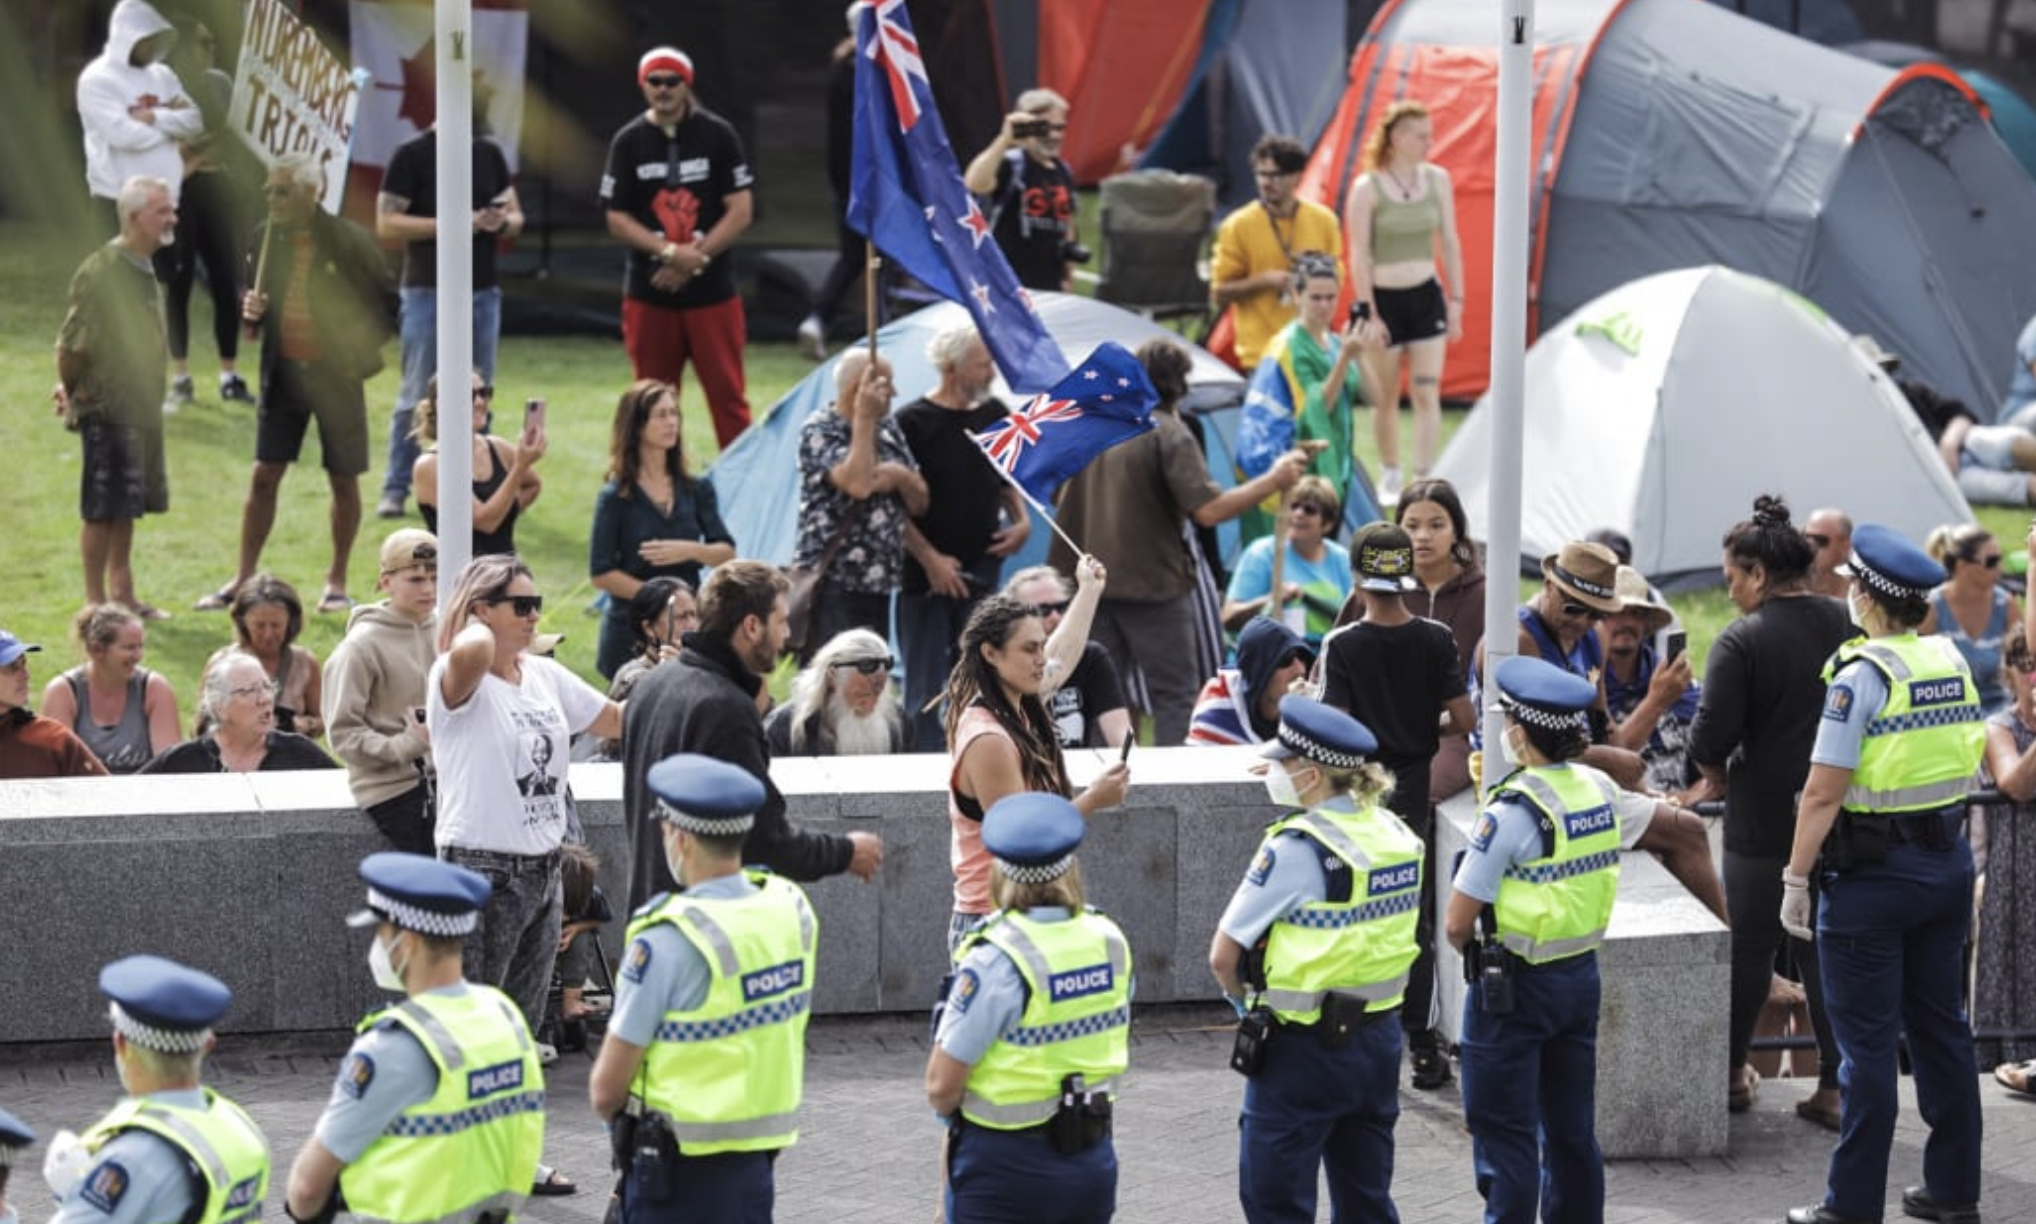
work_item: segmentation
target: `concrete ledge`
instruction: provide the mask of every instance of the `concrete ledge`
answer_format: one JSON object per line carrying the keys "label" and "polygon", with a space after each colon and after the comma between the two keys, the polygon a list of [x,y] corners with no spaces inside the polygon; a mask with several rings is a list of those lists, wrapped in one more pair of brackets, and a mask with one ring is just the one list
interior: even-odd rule
{"label": "concrete ledge", "polygon": [[[1730,967],[1728,930],[1648,853],[1625,854],[1612,920],[1599,955],[1603,991],[1598,1039],[1597,1126],[1601,1147],[1608,1158],[1723,1156],[1729,1149],[1726,1091]],[[1443,805],[1437,855],[1445,885],[1478,810],[1467,793]],[[1454,1039],[1460,1031],[1464,991],[1460,958],[1444,943],[1438,946],[1439,999],[1442,1027]]]}
{"label": "concrete ledge", "polygon": [[[367,974],[364,940],[340,921],[361,903],[355,864],[382,844],[371,823],[352,807],[341,773],[0,782],[0,895],[12,901],[8,956],[0,964],[0,1042],[96,1039],[107,1031],[95,970],[108,959],[143,950],[176,957],[221,976],[237,993],[226,1029],[237,1032],[342,1029],[386,1000]],[[1726,931],[1646,855],[1628,855],[1603,965],[1606,995],[1600,1035],[1599,1130],[1608,1156],[1680,1156],[1724,1153],[1725,1007],[1729,975]],[[822,926],[815,1008],[830,1013],[927,1010],[943,976],[951,898],[944,756],[783,760],[772,768],[802,826],[878,831],[887,843],[884,870],[873,884],[837,877],[809,886]],[[1142,1003],[1215,999],[1205,962],[1210,935],[1271,814],[1261,784],[1246,773],[1250,749],[1138,749],[1128,807],[1096,819],[1081,856],[1089,897],[1124,925],[1135,953]],[[591,844],[604,857],[603,886],[620,904],[627,870],[619,765],[575,765],[571,778]],[[1441,1023],[1453,1035],[1462,1008],[1458,964],[1442,949]],[[1452,863],[1473,809],[1463,800],[1446,807],[1440,861]],[[1100,754],[1078,751],[1068,762],[1078,786],[1105,766]],[[620,950],[623,922],[603,931],[611,956]]]}

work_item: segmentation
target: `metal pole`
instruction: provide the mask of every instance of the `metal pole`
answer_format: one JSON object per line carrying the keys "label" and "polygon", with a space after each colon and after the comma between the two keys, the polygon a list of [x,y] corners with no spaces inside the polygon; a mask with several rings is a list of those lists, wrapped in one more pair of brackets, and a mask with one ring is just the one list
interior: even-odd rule
{"label": "metal pole", "polygon": [[[1529,141],[1532,95],[1534,32],[1534,0],[1502,0],[1498,52],[1498,104],[1494,202],[1494,225],[1490,363],[1493,433],[1487,521],[1487,569],[1485,654],[1481,676],[1484,692],[1495,693],[1492,677],[1499,663],[1516,653],[1515,614],[1520,567],[1521,451],[1524,432],[1524,369],[1527,293],[1528,211],[1531,174]],[[1503,716],[1492,710],[1483,713],[1484,782],[1488,787],[1502,772],[1496,756],[1503,728]]]}
{"label": "metal pole", "polygon": [[472,557],[472,457],[470,381],[474,367],[472,325],[472,83],[471,0],[435,0],[437,240],[436,249],[437,344],[439,401],[435,404],[439,437],[438,496],[439,513],[440,613],[443,617],[456,577]]}

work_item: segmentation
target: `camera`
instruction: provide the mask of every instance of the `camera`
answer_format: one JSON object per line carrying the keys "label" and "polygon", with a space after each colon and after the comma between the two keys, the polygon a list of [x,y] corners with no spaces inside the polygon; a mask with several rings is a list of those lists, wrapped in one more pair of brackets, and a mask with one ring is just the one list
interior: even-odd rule
{"label": "camera", "polygon": [[1086,265],[1094,259],[1094,252],[1084,244],[1074,241],[1062,243],[1061,250],[1062,259],[1067,262]]}
{"label": "camera", "polygon": [[1050,120],[1042,119],[1032,119],[1013,123],[1012,128],[1013,137],[1020,140],[1041,138],[1050,135],[1053,126]]}

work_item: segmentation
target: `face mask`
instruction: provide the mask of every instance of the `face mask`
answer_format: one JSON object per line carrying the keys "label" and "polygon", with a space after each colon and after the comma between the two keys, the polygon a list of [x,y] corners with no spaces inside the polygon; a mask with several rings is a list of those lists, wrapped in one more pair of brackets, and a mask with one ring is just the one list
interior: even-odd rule
{"label": "face mask", "polygon": [[1508,727],[1503,733],[1499,744],[1501,757],[1507,768],[1518,768],[1522,765],[1518,744],[1515,738],[1516,728]]}
{"label": "face mask", "polygon": [[400,972],[393,963],[390,946],[376,937],[371,943],[368,955],[368,962],[374,982],[381,989],[392,992],[402,992],[406,989]]}
{"label": "face mask", "polygon": [[1295,782],[1282,764],[1275,762],[1266,772],[1264,779],[1268,796],[1274,804],[1283,808],[1294,808],[1302,805]]}
{"label": "face mask", "polygon": [[664,840],[665,861],[672,879],[684,888],[686,882],[682,869],[682,857],[679,850],[677,836],[666,836]]}
{"label": "face mask", "polygon": [[1868,615],[1873,605],[1871,600],[1854,595],[1848,595],[1848,608],[1852,622],[1861,629],[1865,629]]}

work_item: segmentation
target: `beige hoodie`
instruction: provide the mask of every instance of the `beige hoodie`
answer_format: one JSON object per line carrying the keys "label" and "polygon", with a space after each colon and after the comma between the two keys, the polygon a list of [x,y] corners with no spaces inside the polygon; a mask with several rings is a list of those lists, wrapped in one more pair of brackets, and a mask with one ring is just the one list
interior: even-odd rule
{"label": "beige hoodie", "polygon": [[329,743],[346,766],[356,804],[365,809],[403,794],[419,785],[418,760],[430,765],[431,751],[411,712],[425,705],[427,676],[435,655],[436,614],[420,624],[390,609],[385,601],[353,609],[346,634],[324,666],[323,710]]}

